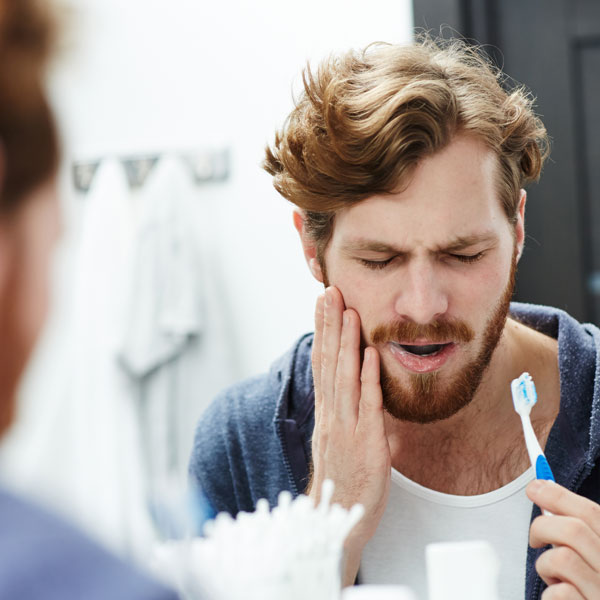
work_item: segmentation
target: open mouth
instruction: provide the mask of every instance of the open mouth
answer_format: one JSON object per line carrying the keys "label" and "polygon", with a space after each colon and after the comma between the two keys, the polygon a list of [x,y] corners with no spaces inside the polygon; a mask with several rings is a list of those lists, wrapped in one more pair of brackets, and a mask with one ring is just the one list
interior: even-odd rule
{"label": "open mouth", "polygon": [[433,356],[441,352],[445,348],[451,345],[451,343],[438,344],[420,345],[415,345],[401,344],[392,342],[393,345],[404,350],[405,351],[417,356],[424,357]]}
{"label": "open mouth", "polygon": [[450,358],[454,355],[458,348],[457,344],[453,342],[434,344],[403,344],[396,342],[390,342],[388,347],[391,351],[391,354],[400,365],[409,372],[416,373],[423,373],[432,372],[442,368]]}

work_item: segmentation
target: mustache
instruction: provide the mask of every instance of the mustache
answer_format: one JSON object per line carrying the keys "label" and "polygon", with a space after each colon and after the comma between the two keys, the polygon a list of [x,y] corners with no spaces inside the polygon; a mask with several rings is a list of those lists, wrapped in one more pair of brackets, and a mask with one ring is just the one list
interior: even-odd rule
{"label": "mustache", "polygon": [[473,340],[475,334],[471,327],[463,321],[457,320],[438,320],[427,324],[421,324],[408,321],[399,321],[387,324],[381,324],[373,328],[371,332],[371,342],[376,345],[391,342],[400,342],[408,344],[422,338],[434,343],[441,343],[450,341],[467,343]]}

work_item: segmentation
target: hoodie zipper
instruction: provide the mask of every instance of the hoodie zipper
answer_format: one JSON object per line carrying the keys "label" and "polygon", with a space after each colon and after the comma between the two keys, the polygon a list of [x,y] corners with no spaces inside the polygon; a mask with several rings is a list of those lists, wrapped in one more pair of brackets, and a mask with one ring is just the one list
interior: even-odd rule
{"label": "hoodie zipper", "polygon": [[291,485],[293,496],[296,497],[300,494],[299,493],[291,466],[287,449],[287,444],[284,438],[283,423],[281,419],[276,419],[277,428],[277,432],[281,447],[283,456],[284,463],[286,467],[288,474],[289,480]]}

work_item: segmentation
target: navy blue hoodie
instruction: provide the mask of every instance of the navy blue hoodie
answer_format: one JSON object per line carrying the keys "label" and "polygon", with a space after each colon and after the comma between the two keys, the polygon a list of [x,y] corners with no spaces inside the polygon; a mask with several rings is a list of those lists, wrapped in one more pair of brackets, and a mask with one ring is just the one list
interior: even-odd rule
{"label": "navy blue hoodie", "polygon": [[[303,492],[307,486],[311,452],[310,444],[314,423],[314,395],[310,358],[313,336],[309,333],[298,340],[291,350],[273,364],[269,373],[239,383],[218,396],[202,417],[197,429],[190,465],[191,479],[198,483],[217,512],[224,511],[234,515],[239,511],[253,511],[258,499],[266,498],[273,507],[281,490],[290,490],[294,496]],[[541,306],[513,303],[511,307],[511,317],[558,340],[561,395],[559,413],[548,437],[545,452],[558,483],[579,494],[600,503],[600,468],[596,464],[600,449],[600,351],[600,330],[591,324],[582,325],[563,311]],[[526,600],[538,600],[545,586],[535,570],[535,562],[543,549],[528,548],[526,579]],[[540,514],[539,507],[533,506],[532,520]]]}

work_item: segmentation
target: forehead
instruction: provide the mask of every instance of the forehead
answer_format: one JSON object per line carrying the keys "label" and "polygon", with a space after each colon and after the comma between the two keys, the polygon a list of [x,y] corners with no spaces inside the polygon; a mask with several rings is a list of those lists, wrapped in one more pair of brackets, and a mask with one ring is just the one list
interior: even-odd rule
{"label": "forehead", "polygon": [[346,243],[354,239],[379,239],[385,243],[401,243],[413,245],[441,245],[460,237],[464,238],[486,232],[510,232],[510,226],[499,199],[497,189],[497,159],[493,152],[477,139],[469,136],[457,136],[448,146],[439,152],[422,160],[417,166],[407,188],[395,193],[374,196],[336,214],[332,243]]}

